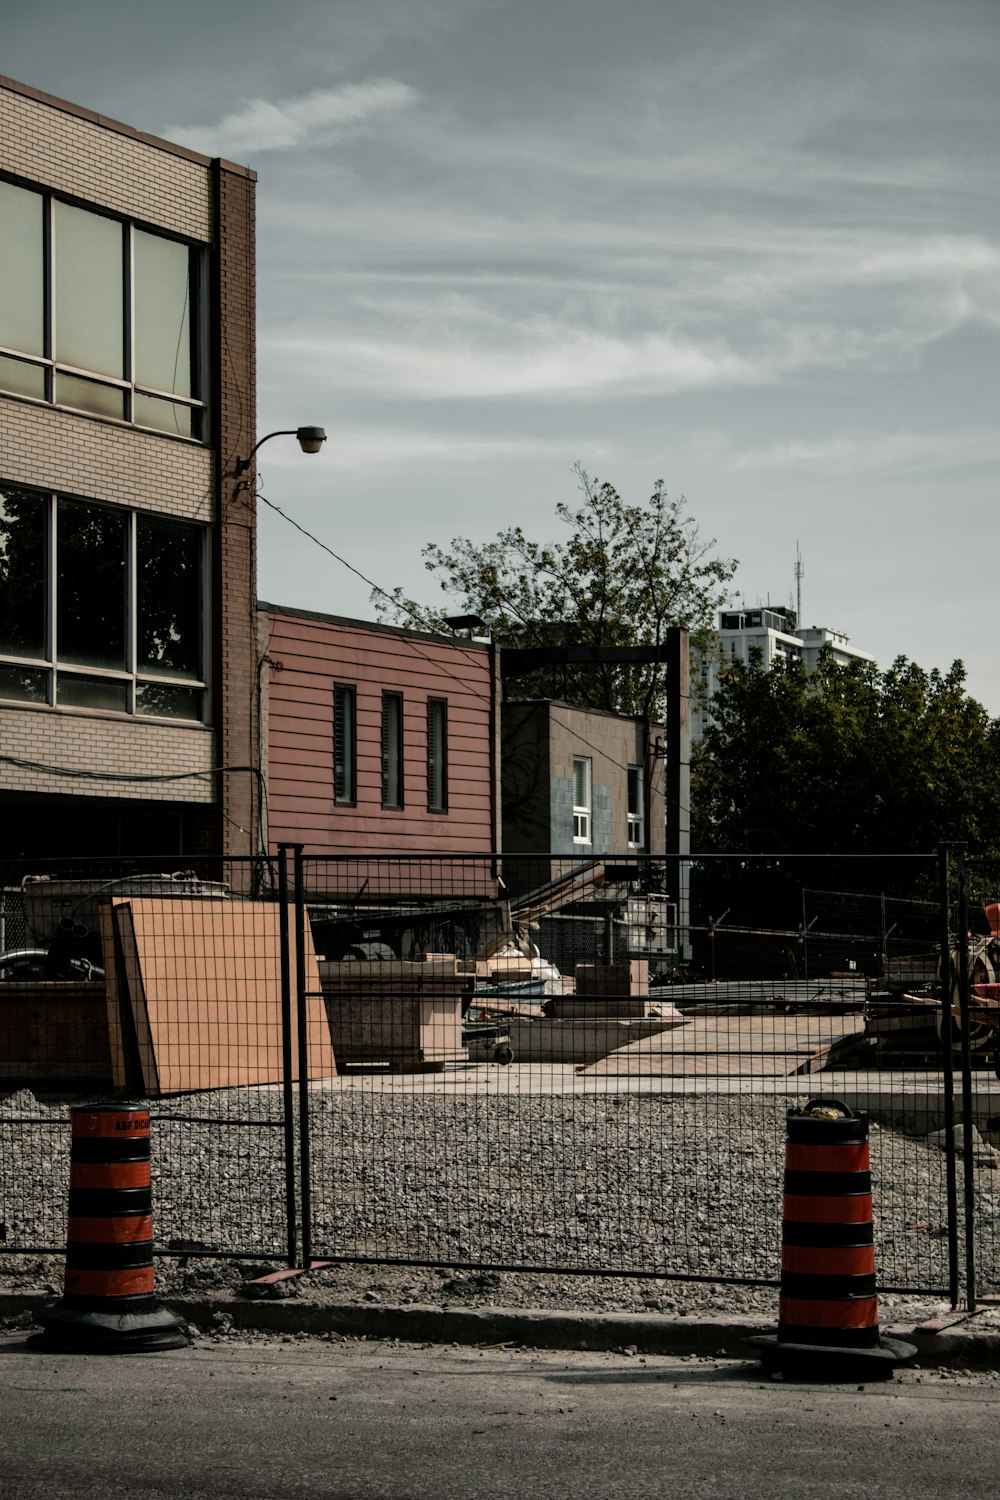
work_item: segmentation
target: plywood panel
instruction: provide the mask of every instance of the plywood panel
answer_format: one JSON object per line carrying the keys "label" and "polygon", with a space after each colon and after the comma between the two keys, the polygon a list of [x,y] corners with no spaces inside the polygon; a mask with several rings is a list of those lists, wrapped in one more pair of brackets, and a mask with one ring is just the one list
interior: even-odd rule
{"label": "plywood panel", "polygon": [[98,907],[98,922],[102,945],[103,962],[105,970],[105,998],[113,1084],[116,1089],[125,1089],[127,1085],[124,1045],[121,1021],[121,1003],[124,998],[127,1004],[127,997],[119,994],[117,980],[119,968],[116,957],[113,907],[111,901],[100,901]]}
{"label": "plywood panel", "polygon": [[[113,920],[120,951],[119,1002],[127,998],[144,1086],[149,1095],[282,1081],[282,1050],[279,907],[248,901],[213,902],[139,898],[115,905]],[[322,1001],[315,952],[307,929],[304,959],[307,991],[307,1033],[310,1077],[330,1076],[336,1068]],[[295,974],[294,937],[291,933],[291,974]]]}
{"label": "plywood panel", "polygon": [[[155,1047],[151,1027],[131,906],[127,903],[118,903],[111,909],[117,953],[119,1011],[126,1019],[122,1027],[123,1034],[134,1040],[137,1054],[138,1077],[137,1082],[146,1096],[155,1097],[162,1092],[157,1068]],[[126,1074],[130,1071],[126,1057]]]}

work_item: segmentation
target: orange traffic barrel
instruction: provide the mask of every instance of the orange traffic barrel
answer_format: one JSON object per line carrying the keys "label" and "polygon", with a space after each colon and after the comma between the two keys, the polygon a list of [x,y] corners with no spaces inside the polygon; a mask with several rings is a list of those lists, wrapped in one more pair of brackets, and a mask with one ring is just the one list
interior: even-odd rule
{"label": "orange traffic barrel", "polygon": [[158,1305],[154,1297],[153,1232],[150,1154],[150,1123],[148,1109],[95,1104],[71,1109],[71,1152],[64,1296],[35,1314],[44,1331],[31,1339],[34,1346],[51,1350],[93,1352],[131,1352],[182,1347],[191,1342],[182,1319]]}
{"label": "orange traffic barrel", "polygon": [[787,1113],[778,1334],[757,1336],[748,1342],[759,1351],[765,1367],[831,1373],[871,1361],[885,1374],[916,1355],[916,1347],[881,1336],[879,1327],[867,1115],[854,1112],[839,1100],[815,1099]]}

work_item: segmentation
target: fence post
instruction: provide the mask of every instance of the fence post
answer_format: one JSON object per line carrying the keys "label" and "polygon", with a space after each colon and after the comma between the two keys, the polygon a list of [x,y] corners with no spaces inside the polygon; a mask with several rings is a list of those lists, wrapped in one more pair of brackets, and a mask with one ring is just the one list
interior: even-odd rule
{"label": "fence post", "polygon": [[951,954],[952,938],[949,916],[949,889],[950,875],[949,852],[946,845],[939,852],[939,934],[940,956],[942,1064],[944,1099],[944,1121],[948,1146],[946,1154],[946,1184],[948,1223],[949,1296],[953,1307],[957,1307],[960,1296],[957,1181],[955,1143],[954,1059],[952,1003],[954,979]]}
{"label": "fence post", "polygon": [[969,944],[967,878],[964,844],[955,847],[958,881],[958,912],[957,916],[959,1012],[960,1018],[963,1127],[963,1157],[964,1205],[966,1240],[966,1299],[969,1310],[974,1312],[976,1305],[976,1280],[974,1223],[975,1191],[973,1165],[973,1110],[969,1002]]}
{"label": "fence post", "polygon": [[287,1255],[288,1267],[295,1267],[297,1263],[297,1240],[294,1105],[293,1086],[292,1015],[289,928],[290,917],[287,860],[287,845],[279,844],[278,855],[279,934],[282,1034],[282,1067]]}
{"label": "fence post", "polygon": [[305,954],[305,928],[306,918],[304,901],[303,846],[298,844],[294,848],[294,893],[297,1025],[299,1085],[299,1148],[302,1263],[307,1269],[311,1262],[311,1166],[309,1100],[309,1067]]}

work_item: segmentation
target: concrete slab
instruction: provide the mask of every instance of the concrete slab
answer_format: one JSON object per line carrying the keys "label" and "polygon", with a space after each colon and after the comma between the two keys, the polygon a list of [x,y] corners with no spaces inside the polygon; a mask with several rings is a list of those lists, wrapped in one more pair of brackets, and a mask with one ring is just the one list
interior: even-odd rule
{"label": "concrete slab", "polygon": [[730,1015],[712,1012],[694,1017],[682,1028],[641,1039],[621,1048],[587,1068],[588,1075],[636,1074],[679,1077],[782,1076],[819,1071],[835,1045],[865,1035],[862,1018],[837,1014],[786,1014],[769,1008],[758,1013]]}

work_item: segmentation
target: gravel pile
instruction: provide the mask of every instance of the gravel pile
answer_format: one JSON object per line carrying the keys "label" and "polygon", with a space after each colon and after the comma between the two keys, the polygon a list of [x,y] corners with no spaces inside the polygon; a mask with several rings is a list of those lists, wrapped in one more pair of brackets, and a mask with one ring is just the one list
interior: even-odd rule
{"label": "gravel pile", "polygon": [[[338,1300],[569,1308],[600,1311],[718,1312],[774,1319],[775,1287],[779,1264],[785,1113],[792,1099],[746,1096],[448,1094],[335,1088],[314,1090],[310,1105],[313,1255],[365,1256],[371,1264],[338,1265],[284,1286],[287,1294]],[[279,1265],[285,1242],[284,1141],[279,1090],[230,1090],[158,1101],[152,1106],[157,1285],[162,1292],[232,1287]],[[922,1291],[947,1285],[946,1156],[937,1145],[872,1124],[871,1139],[879,1284]],[[24,1091],[0,1102],[0,1249],[63,1248],[69,1147],[68,1105],[48,1107]],[[977,1239],[981,1288],[1000,1286],[995,1234],[1000,1178],[984,1152],[977,1170]],[[60,1286],[61,1260],[31,1253],[0,1254],[0,1286]],[[454,1262],[448,1268],[389,1264],[395,1260]],[[941,1296],[929,1293],[922,1302],[937,1308]]]}

